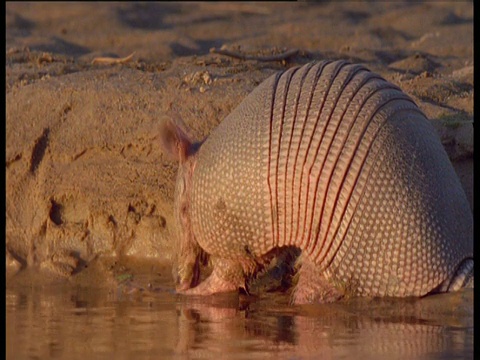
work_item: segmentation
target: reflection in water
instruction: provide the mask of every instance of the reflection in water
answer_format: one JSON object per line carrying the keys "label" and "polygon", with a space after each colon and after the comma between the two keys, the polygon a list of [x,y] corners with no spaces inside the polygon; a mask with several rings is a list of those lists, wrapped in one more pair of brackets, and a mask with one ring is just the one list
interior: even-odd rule
{"label": "reflection in water", "polygon": [[421,300],[360,300],[320,306],[288,307],[286,299],[277,294],[258,299],[226,295],[201,299],[178,297],[167,292],[143,293],[128,296],[106,290],[58,285],[44,287],[17,287],[6,291],[6,332],[7,359],[40,358],[114,358],[118,359],[165,358],[246,358],[250,359],[279,358],[298,359],[379,358],[473,358],[473,291],[434,296]]}

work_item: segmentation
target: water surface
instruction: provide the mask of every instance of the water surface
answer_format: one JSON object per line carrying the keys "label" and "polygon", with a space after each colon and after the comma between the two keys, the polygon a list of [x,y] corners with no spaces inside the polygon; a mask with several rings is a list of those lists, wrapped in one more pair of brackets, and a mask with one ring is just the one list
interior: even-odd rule
{"label": "water surface", "polygon": [[141,292],[125,293],[125,289],[104,288],[60,283],[40,286],[6,286],[6,359],[166,359],[170,358],[191,359],[201,358],[210,359],[385,359],[473,359],[473,289],[456,293],[432,296],[419,300],[352,300],[335,304],[298,307],[288,306],[288,298],[280,293],[267,294],[261,298],[228,295],[205,298],[187,298],[179,296],[163,287]]}

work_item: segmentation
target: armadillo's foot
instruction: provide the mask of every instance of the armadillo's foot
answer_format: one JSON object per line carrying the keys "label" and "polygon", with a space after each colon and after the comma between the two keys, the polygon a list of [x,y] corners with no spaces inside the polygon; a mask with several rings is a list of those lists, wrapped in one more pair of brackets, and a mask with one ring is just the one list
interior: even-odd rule
{"label": "armadillo's foot", "polygon": [[458,267],[454,275],[451,279],[447,279],[440,287],[439,292],[447,292],[456,291],[463,288],[474,288],[474,260],[470,258],[464,260]]}
{"label": "armadillo's foot", "polygon": [[177,289],[178,294],[191,295],[199,295],[204,296],[219,293],[238,291],[239,287],[245,288],[245,276],[241,265],[238,261],[230,260],[220,259],[215,262],[213,271],[207,279],[206,279],[197,286],[186,290],[181,289]]}
{"label": "armadillo's foot", "polygon": [[307,259],[303,258],[301,261],[301,267],[296,276],[298,277],[297,283],[292,296],[292,303],[297,305],[301,304],[316,303],[327,303],[336,301],[343,297],[344,295],[343,291],[335,286],[329,278],[321,271],[318,268],[315,264]]}

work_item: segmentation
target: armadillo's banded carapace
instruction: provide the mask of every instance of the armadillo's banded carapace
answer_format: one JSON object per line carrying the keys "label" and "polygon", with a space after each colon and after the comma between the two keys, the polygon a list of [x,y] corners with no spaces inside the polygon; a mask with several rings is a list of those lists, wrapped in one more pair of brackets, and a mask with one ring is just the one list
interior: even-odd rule
{"label": "armadillo's banded carapace", "polygon": [[256,88],[208,137],[199,150],[192,182],[191,222],[196,241],[208,253],[220,258],[260,257],[275,247],[294,246],[301,248],[303,256],[337,283],[351,284],[359,294],[401,296],[426,294],[453,276],[462,261],[473,257],[472,217],[465,194],[434,129],[412,100],[397,87],[362,66],[340,61],[327,61],[293,68],[269,78]]}

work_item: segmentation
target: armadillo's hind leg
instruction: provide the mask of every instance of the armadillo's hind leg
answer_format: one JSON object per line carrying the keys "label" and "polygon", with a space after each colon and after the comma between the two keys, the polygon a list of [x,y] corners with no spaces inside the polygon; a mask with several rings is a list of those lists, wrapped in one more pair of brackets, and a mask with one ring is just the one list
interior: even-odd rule
{"label": "armadillo's hind leg", "polygon": [[319,303],[325,303],[337,301],[344,296],[344,291],[339,287],[334,284],[332,280],[311,261],[302,255],[298,261],[300,268],[296,276],[296,284],[292,298],[292,303],[296,304]]}
{"label": "armadillo's hind leg", "polygon": [[455,291],[459,290],[463,288],[474,288],[474,261],[471,257],[461,262],[452,278],[448,279],[439,287],[438,292],[448,292]]}
{"label": "armadillo's hind leg", "polygon": [[186,295],[199,295],[204,296],[219,293],[223,293],[237,291],[240,287],[245,288],[245,277],[243,269],[239,261],[238,260],[222,259],[212,259],[214,264],[214,269],[208,278],[195,287],[185,290],[178,291],[178,293]]}

